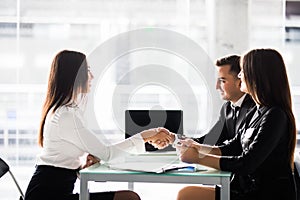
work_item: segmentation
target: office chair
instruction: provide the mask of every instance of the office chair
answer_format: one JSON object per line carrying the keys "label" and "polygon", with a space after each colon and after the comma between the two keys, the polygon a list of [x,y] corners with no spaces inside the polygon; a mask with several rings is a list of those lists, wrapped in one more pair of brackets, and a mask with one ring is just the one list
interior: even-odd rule
{"label": "office chair", "polygon": [[299,150],[296,150],[294,156],[294,167],[295,165],[294,178],[296,179],[294,179],[296,187],[297,196],[297,200],[300,200],[300,154]]}
{"label": "office chair", "polygon": [[0,178],[8,172],[10,173],[8,174],[10,174],[18,189],[21,195],[19,199],[19,200],[23,200],[24,199],[24,195],[20,187],[15,178],[13,174],[10,170],[8,165],[5,161],[0,158]]}

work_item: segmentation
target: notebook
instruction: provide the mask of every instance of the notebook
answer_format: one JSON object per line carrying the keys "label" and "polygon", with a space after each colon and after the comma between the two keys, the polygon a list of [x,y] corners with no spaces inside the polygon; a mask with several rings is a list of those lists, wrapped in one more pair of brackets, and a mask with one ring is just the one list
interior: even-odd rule
{"label": "notebook", "polygon": [[162,173],[167,172],[173,170],[181,169],[185,168],[194,169],[194,171],[197,171],[197,167],[194,165],[189,164],[185,163],[173,164],[169,164],[161,162],[153,162],[149,163],[137,162],[129,162],[127,163],[123,163],[113,164],[109,165],[109,168],[117,170],[136,171],[143,172],[158,173]]}

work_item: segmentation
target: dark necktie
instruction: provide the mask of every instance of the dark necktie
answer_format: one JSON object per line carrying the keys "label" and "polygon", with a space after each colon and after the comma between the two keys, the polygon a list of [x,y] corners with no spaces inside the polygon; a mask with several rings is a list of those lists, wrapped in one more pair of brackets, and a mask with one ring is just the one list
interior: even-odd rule
{"label": "dark necktie", "polygon": [[234,134],[236,134],[236,124],[238,115],[239,107],[237,106],[232,106],[233,117],[232,115],[233,119],[233,122]]}

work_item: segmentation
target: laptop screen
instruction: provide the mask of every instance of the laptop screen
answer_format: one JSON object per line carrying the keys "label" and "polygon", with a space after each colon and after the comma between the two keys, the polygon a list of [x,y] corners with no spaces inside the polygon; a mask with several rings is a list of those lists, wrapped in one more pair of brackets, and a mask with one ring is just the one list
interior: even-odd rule
{"label": "laptop screen", "polygon": [[[125,139],[135,134],[147,129],[160,127],[164,127],[174,133],[179,134],[183,134],[183,114],[182,110],[125,110]],[[151,144],[145,143],[146,151],[157,151],[158,149],[153,147]],[[166,148],[158,151],[170,151],[175,150],[171,145]]]}

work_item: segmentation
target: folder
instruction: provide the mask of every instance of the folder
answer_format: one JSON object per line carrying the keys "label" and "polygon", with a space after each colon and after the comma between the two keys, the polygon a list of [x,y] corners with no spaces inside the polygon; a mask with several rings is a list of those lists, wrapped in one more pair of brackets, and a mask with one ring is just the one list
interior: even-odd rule
{"label": "folder", "polygon": [[145,163],[141,162],[126,162],[128,163],[123,163],[113,164],[109,165],[109,168],[116,170],[136,171],[142,172],[157,173],[162,173],[167,172],[173,170],[181,169],[185,168],[194,169],[194,171],[197,171],[197,169],[196,165],[184,163],[172,164],[173,163],[169,164],[159,162],[155,162],[149,163],[150,162]]}

